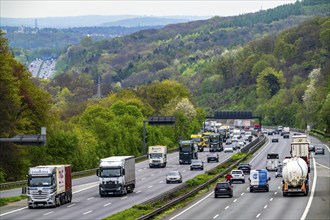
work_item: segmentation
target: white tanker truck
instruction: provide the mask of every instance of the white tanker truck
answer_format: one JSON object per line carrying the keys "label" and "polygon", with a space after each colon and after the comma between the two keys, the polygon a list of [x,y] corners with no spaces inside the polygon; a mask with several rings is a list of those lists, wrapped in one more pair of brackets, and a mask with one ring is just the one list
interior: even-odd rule
{"label": "white tanker truck", "polygon": [[283,165],[284,165],[282,173],[283,179],[282,192],[283,190],[283,196],[287,196],[289,194],[299,194],[303,193],[303,195],[307,196],[309,191],[309,183],[308,166],[304,159],[296,157],[292,158],[287,158],[283,161]]}

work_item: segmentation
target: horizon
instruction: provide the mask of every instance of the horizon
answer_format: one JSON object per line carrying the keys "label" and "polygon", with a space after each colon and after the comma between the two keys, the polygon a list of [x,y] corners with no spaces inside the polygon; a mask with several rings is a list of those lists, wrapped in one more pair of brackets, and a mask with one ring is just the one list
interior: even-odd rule
{"label": "horizon", "polygon": [[22,0],[0,0],[1,12],[1,18],[24,19],[34,18],[34,19],[84,16],[121,16],[126,15],[149,16],[195,16],[199,17],[210,16],[218,16],[223,17],[256,12],[261,10],[265,10],[286,4],[291,4],[296,2],[296,0],[230,0],[208,0],[204,1],[196,0],[159,0],[155,1],[149,0],[125,0],[121,1],[117,0],[97,0],[93,1],[89,0],[74,0],[64,1],[60,0],[54,1]]}

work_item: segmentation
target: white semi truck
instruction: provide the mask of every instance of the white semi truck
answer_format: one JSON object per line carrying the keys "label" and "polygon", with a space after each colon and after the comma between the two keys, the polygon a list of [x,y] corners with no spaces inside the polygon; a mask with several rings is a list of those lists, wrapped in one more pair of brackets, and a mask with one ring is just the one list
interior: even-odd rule
{"label": "white semi truck", "polygon": [[166,167],[167,161],[167,146],[164,146],[158,145],[156,146],[149,146],[148,150],[149,162],[149,166],[150,168],[155,167]]}
{"label": "white semi truck", "polygon": [[28,177],[27,189],[28,201],[28,207],[31,209],[38,206],[53,207],[59,206],[66,203],[70,203],[72,199],[72,186],[71,165],[46,165],[42,166],[33,167],[29,168]]}
{"label": "white semi truck", "polygon": [[100,160],[100,164],[98,169],[97,169],[96,173],[99,178],[99,193],[101,197],[108,195],[125,195],[134,191],[136,181],[135,176],[135,156],[115,156],[106,158]]}
{"label": "white semi truck", "polygon": [[291,158],[287,158],[283,161],[283,165],[284,165],[282,173],[283,179],[282,192],[283,190],[283,196],[287,196],[289,194],[301,194],[301,193],[306,196],[308,195],[309,189],[309,181],[308,168],[307,164],[304,159],[298,157],[295,157]]}

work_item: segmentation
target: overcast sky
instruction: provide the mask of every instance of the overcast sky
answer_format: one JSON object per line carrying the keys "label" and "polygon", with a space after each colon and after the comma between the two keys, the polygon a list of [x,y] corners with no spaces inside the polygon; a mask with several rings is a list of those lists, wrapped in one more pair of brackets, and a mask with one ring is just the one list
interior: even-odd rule
{"label": "overcast sky", "polygon": [[216,15],[221,16],[236,15],[251,12],[255,12],[261,9],[267,9],[276,7],[276,6],[295,2],[295,0],[288,0],[284,1],[280,0],[256,0],[252,1],[248,0],[208,0],[204,1],[196,0],[144,0],[146,1],[134,0],[129,1],[121,0],[42,0],[37,0],[33,1],[27,0],[1,0],[1,17],[22,18],[58,17],[68,16],[91,15],[131,15],[164,16],[192,15],[197,16],[212,16]]}

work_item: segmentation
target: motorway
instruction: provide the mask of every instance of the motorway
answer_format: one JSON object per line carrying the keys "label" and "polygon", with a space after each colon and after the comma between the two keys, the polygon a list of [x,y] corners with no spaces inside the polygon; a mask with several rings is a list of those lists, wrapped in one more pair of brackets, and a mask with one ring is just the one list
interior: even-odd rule
{"label": "motorway", "polygon": [[[315,155],[312,153],[311,159],[310,188],[311,190],[308,196],[298,196],[298,195],[283,197],[281,187],[281,177],[275,178],[275,172],[271,172],[270,188],[269,192],[249,192],[249,182],[246,175],[246,184],[238,183],[234,185],[234,196],[231,198],[214,198],[214,193],[210,191],[194,202],[187,207],[178,210],[164,218],[172,220],[175,219],[179,220],[188,219],[303,219],[330,219],[329,211],[330,203],[330,173],[329,169],[330,165],[329,148],[315,138],[309,137],[310,142],[316,146],[323,146],[325,150],[325,155]],[[280,143],[269,143],[260,150],[250,161],[253,169],[258,169],[265,168],[266,164],[266,156],[268,152],[278,152],[282,162],[285,157],[290,155],[290,145],[291,139],[284,139],[278,135]]]}
{"label": "motorway", "polygon": [[199,174],[203,173],[207,170],[214,167],[218,164],[224,161],[232,155],[232,153],[219,153],[219,163],[214,162],[208,163],[206,161],[207,154],[209,153],[208,150],[205,152],[198,153],[200,159],[204,160],[204,171],[190,171],[190,165],[179,165],[179,156],[178,152],[173,153],[168,155],[168,163],[166,168],[158,168],[150,169],[147,160],[136,164],[136,187],[133,193],[123,197],[105,197],[101,198],[98,193],[98,180],[96,176],[93,176],[77,179],[73,181],[73,198],[72,203],[63,205],[54,209],[55,208],[46,208],[28,209],[26,205],[26,201],[19,203],[22,205],[12,206],[8,205],[0,208],[0,218],[3,219],[101,219],[123,210],[131,207],[135,204],[139,204],[150,199],[175,187],[179,184],[166,184],[165,177],[168,172],[172,170],[179,170],[183,176],[183,181],[190,179]]}

